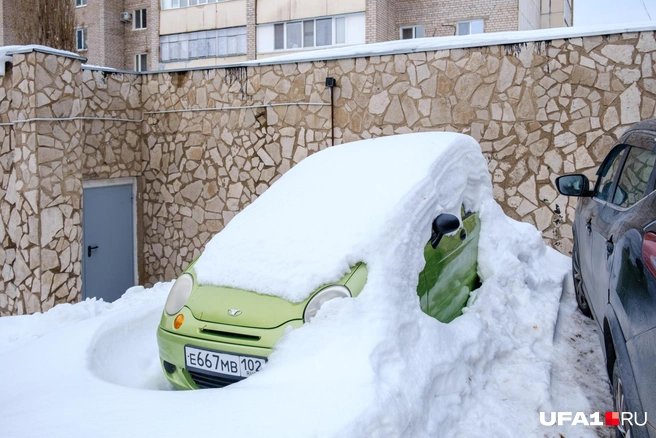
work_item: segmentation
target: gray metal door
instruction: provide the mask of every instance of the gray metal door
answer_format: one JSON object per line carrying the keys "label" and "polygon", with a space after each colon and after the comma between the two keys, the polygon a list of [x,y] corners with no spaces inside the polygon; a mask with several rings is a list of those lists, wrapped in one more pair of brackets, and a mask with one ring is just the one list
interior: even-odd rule
{"label": "gray metal door", "polygon": [[82,282],[84,298],[96,297],[108,302],[112,302],[119,298],[128,288],[134,286],[134,241],[133,190],[132,184],[100,187],[84,188],[83,193],[83,275]]}

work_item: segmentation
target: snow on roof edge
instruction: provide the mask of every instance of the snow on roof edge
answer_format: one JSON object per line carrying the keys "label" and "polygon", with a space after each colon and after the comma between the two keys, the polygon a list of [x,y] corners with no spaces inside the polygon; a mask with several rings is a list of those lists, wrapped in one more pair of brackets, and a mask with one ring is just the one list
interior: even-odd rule
{"label": "snow on roof edge", "polygon": [[183,72],[191,71],[273,65],[367,57],[415,53],[443,50],[460,49],[501,45],[506,45],[555,40],[649,31],[656,31],[656,21],[618,24],[612,26],[604,25],[545,29],[522,31],[496,32],[465,36],[432,37],[409,40],[402,40],[346,46],[334,47],[318,50],[305,51],[261,59],[221,65],[192,67],[150,71],[146,72],[135,72],[135,74],[149,74]]}
{"label": "snow on roof edge", "polygon": [[[638,23],[622,23],[611,26],[605,25],[544,29],[525,31],[496,32],[464,36],[432,37],[409,40],[403,40],[347,46],[300,52],[238,63],[177,69],[168,69],[143,72],[130,71],[90,65],[83,65],[83,69],[136,75],[233,68],[331,60],[435,51],[516,44],[564,39],[650,31],[656,31],[656,21]],[[29,46],[12,46],[0,47],[0,77],[5,75],[5,62],[11,62],[11,55],[21,53],[38,52],[59,55],[81,60],[84,64],[88,59],[74,53],[54,49],[44,46],[31,45]]]}
{"label": "snow on roof edge", "polygon": [[296,62],[310,62],[314,61],[389,55],[443,50],[460,49],[500,45],[505,45],[566,39],[648,31],[656,31],[656,21],[649,22],[617,24],[613,26],[603,25],[565,28],[557,28],[522,31],[497,32],[460,36],[433,37],[365,44],[301,52],[245,62],[240,65],[246,66],[280,64]]}
{"label": "snow on roof edge", "polygon": [[139,72],[132,70],[128,70],[118,69],[110,67],[99,66],[90,64],[82,64],[81,69],[87,71],[98,71],[106,73],[119,74],[142,74],[146,72]]}
{"label": "snow on roof edge", "polygon": [[12,56],[16,54],[24,54],[34,52],[61,56],[82,61],[84,63],[88,59],[72,52],[56,49],[50,47],[39,45],[11,45],[9,46],[4,46],[0,47],[0,76],[5,76],[5,66],[7,62],[12,62]]}

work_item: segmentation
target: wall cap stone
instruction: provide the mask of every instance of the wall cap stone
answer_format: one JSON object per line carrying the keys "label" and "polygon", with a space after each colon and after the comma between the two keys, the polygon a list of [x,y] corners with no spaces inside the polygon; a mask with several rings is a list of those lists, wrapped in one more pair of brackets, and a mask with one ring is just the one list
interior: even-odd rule
{"label": "wall cap stone", "polygon": [[87,58],[81,56],[72,52],[65,51],[52,48],[46,46],[36,45],[26,45],[24,46],[7,46],[0,48],[6,56],[11,56],[17,54],[25,54],[35,52],[46,54],[59,56],[67,58],[79,60],[83,62],[87,62]]}

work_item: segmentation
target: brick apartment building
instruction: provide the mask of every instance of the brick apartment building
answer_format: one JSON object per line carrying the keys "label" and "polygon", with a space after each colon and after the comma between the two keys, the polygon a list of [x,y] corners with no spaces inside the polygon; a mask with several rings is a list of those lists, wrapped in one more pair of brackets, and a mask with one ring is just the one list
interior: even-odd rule
{"label": "brick apartment building", "polygon": [[[123,70],[154,70],[159,68],[159,22],[160,0],[69,0],[75,3],[76,27],[76,41],[78,54],[88,58],[88,64],[110,67]],[[0,46],[16,44],[16,16],[21,13],[22,3],[15,0],[0,0]]]}
{"label": "brick apartment building", "polygon": [[19,8],[14,0],[0,0],[0,46],[11,45],[16,43],[14,37],[16,30],[15,28],[16,18]]}
{"label": "brick apartment building", "polygon": [[[126,70],[178,69],[235,63],[287,53],[326,47],[379,42],[402,39],[571,26],[573,19],[572,0],[330,0],[158,0],[70,0],[75,2],[78,53],[88,58],[88,63]],[[13,17],[20,5],[17,1],[0,0],[0,44],[11,44]]]}
{"label": "brick apartment building", "polygon": [[88,64],[111,67],[124,70],[136,70],[141,71],[158,69],[159,63],[159,6],[160,0],[71,0],[76,2],[76,32],[77,50],[79,54],[88,58]]}
{"label": "brick apartment building", "polygon": [[334,46],[379,42],[410,38],[459,35],[471,33],[528,30],[556,27],[571,26],[573,17],[572,0],[333,0],[329,2],[316,0],[162,0],[160,16],[160,69],[172,69],[232,63],[278,55],[284,53]]}

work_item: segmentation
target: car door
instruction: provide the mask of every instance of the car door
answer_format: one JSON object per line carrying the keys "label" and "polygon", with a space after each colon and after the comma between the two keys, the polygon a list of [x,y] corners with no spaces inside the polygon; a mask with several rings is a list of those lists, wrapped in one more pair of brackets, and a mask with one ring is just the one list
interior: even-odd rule
{"label": "car door", "polygon": [[[612,201],[605,207],[614,213],[604,215],[609,222],[605,227],[608,231],[606,237],[608,242],[612,242],[611,269],[608,284],[610,306],[623,334],[613,340],[617,342],[626,341],[626,350],[628,357],[623,357],[631,371],[629,375],[634,382],[638,393],[636,398],[631,398],[634,407],[640,411],[652,412],[656,407],[656,398],[652,387],[656,377],[654,365],[656,357],[656,286],[653,261],[645,249],[645,238],[648,233],[656,233],[656,203],[655,178],[656,148],[654,148],[654,135],[650,134],[640,141],[630,137],[627,142],[633,145],[641,143],[650,149],[632,147],[628,152],[618,180]],[[641,405],[635,406],[638,399]]]}
{"label": "car door", "polygon": [[609,271],[609,258],[607,254],[606,237],[608,233],[608,224],[614,213],[607,207],[615,188],[616,180],[627,150],[627,145],[618,145],[608,155],[597,173],[598,177],[593,196],[578,218],[580,227],[577,231],[577,238],[579,243],[581,271],[593,314],[598,322],[604,314],[608,299],[607,286]]}
{"label": "car door", "polygon": [[647,287],[648,277],[642,252],[643,240],[647,229],[656,217],[654,209],[656,202],[656,195],[653,191],[654,165],[656,161],[656,153],[650,150],[632,147],[628,153],[617,184],[612,202],[606,206],[608,213],[604,212],[601,230],[607,243],[609,262],[609,275],[605,282],[599,278],[598,285],[609,290],[609,300],[617,316],[624,336],[627,340],[656,326],[656,297],[651,297]]}
{"label": "car door", "polygon": [[477,269],[478,244],[480,229],[480,220],[477,214],[469,212],[463,214],[461,228],[452,236],[443,236],[437,248],[433,248],[430,242],[424,247],[424,254],[426,265],[420,280],[426,291],[426,305],[425,312],[442,322],[449,322],[461,314],[462,309],[467,303],[470,292],[478,281]]}

